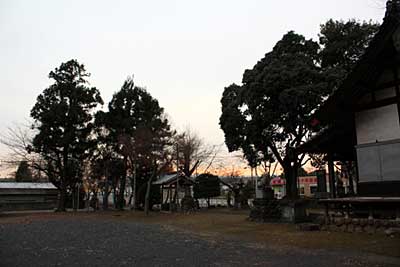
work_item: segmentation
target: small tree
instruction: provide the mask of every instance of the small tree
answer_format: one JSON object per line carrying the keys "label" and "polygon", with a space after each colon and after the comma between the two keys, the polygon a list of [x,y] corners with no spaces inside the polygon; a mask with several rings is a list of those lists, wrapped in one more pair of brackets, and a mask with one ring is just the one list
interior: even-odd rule
{"label": "small tree", "polygon": [[27,161],[21,161],[16,172],[15,177],[16,182],[32,182],[33,180],[32,174]]}
{"label": "small tree", "polygon": [[179,170],[183,172],[187,177],[191,177],[196,170],[196,169],[201,168],[203,172],[207,172],[212,165],[218,152],[217,146],[208,145],[194,132],[189,128],[183,132],[178,134],[174,137],[174,150],[173,155],[179,163]]}
{"label": "small tree", "polygon": [[[108,209],[108,198],[111,192],[114,192],[114,196],[118,184],[122,176],[126,175],[124,171],[125,170],[123,161],[119,158],[113,152],[109,150],[98,148],[97,152],[99,152],[92,160],[90,164],[90,176],[97,180],[100,189],[103,194],[103,208],[104,210]],[[114,207],[116,203],[114,199]]]}
{"label": "small tree", "polygon": [[240,200],[241,208],[245,208],[248,207],[248,200],[254,198],[255,192],[255,185],[253,181],[249,180],[250,181],[247,181],[241,190],[240,196]]}
{"label": "small tree", "polygon": [[47,168],[46,162],[43,159],[38,153],[34,153],[31,149],[33,136],[37,132],[28,125],[20,124],[16,124],[12,127],[8,127],[6,131],[0,134],[0,143],[4,145],[8,148],[10,152],[7,157],[11,159],[10,165],[17,167],[16,163],[26,162],[30,171],[32,172],[32,180],[37,181],[48,181],[48,175],[49,171]]}
{"label": "small tree", "polygon": [[202,174],[198,176],[197,176],[195,180],[195,183],[193,188],[194,194],[194,198],[197,199],[206,199],[208,207],[210,206],[210,198],[220,196],[221,192],[220,182],[219,177],[211,174]]}
{"label": "small tree", "polygon": [[232,175],[228,181],[226,181],[220,180],[221,183],[227,187],[228,187],[229,191],[227,197],[228,207],[231,207],[231,197],[233,194],[233,199],[234,203],[233,205],[234,209],[238,209],[240,204],[242,203],[242,193],[244,185],[243,181],[241,179],[237,179],[238,177],[239,176],[234,176]]}

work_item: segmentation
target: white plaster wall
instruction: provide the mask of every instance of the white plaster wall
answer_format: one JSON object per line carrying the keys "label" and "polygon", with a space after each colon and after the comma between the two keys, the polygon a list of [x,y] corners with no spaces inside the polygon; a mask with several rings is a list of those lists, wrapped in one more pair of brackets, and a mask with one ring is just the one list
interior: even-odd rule
{"label": "white plaster wall", "polygon": [[395,141],[387,143],[374,144],[362,145],[357,147],[357,154],[359,173],[359,180],[361,183],[366,182],[389,181],[400,181],[400,141]]}
{"label": "white plaster wall", "polygon": [[357,140],[358,144],[365,144],[391,140],[400,139],[400,127],[397,104],[391,105],[379,108],[363,111],[356,113],[355,119],[356,123]]}

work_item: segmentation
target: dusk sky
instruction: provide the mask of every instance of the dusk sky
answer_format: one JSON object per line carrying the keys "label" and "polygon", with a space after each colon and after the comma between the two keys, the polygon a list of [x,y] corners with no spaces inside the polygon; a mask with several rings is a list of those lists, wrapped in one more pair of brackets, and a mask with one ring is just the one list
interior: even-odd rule
{"label": "dusk sky", "polygon": [[[382,22],[385,0],[342,0],[328,1],[324,0],[286,1],[258,0],[241,1],[231,0],[212,0],[193,1],[185,0],[135,1],[34,1],[0,0],[0,129],[0,133],[15,123],[25,123],[38,95],[53,82],[46,77],[50,71],[69,59],[75,59],[84,64],[92,75],[88,81],[100,90],[106,107],[114,92],[118,91],[128,75],[134,74],[136,85],[144,87],[158,100],[169,116],[175,128],[181,129],[188,125],[207,142],[213,144],[222,144],[224,139],[218,123],[220,112],[220,100],[224,87],[234,83],[240,83],[244,69],[253,67],[257,61],[263,57],[286,32],[293,30],[310,38],[317,39],[320,24],[331,18],[346,20],[352,18]],[[0,155],[5,155],[5,149],[0,147]]]}

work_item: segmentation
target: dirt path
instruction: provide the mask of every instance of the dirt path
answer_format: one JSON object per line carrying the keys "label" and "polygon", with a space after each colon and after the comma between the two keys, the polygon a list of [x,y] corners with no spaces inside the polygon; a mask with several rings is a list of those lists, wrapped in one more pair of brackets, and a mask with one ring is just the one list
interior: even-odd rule
{"label": "dirt path", "polygon": [[[400,266],[400,258],[393,257],[400,248],[398,239],[389,239],[383,236],[364,236],[357,238],[350,234],[338,236],[332,233],[322,232],[305,233],[297,231],[292,225],[270,224],[254,224],[245,220],[245,214],[237,214],[208,212],[189,215],[165,214],[153,214],[147,218],[140,212],[100,212],[102,213],[54,214],[50,213],[38,214],[16,214],[0,217],[0,266],[107,266],[111,265],[146,266]],[[374,254],[369,251],[384,246],[386,253]]]}

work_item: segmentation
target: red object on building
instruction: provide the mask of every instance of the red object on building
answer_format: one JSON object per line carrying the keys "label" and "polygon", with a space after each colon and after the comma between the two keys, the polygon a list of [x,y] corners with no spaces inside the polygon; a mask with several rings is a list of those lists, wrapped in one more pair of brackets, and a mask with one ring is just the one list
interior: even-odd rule
{"label": "red object on building", "polygon": [[320,122],[318,119],[314,118],[313,118],[310,123],[312,127],[314,127],[319,126]]}
{"label": "red object on building", "polygon": [[273,178],[270,183],[272,185],[284,185],[286,184],[286,180],[279,177],[275,177],[277,178]]}

